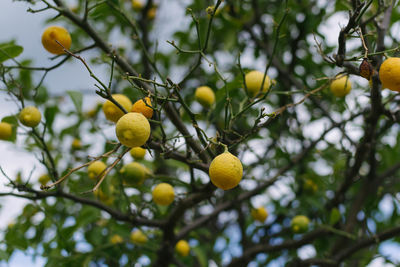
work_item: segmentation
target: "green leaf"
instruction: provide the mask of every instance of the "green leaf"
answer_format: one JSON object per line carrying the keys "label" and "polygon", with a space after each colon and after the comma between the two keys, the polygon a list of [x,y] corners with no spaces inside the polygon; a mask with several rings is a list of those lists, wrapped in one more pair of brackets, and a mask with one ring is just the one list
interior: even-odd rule
{"label": "green leaf", "polygon": [[52,127],[52,125],[54,121],[56,114],[59,110],[57,106],[50,106],[52,107],[48,107],[45,109],[44,116],[46,120],[46,125],[50,132],[53,132]]}
{"label": "green leaf", "polygon": [[14,58],[21,54],[23,51],[23,47],[16,45],[14,41],[10,41],[12,42],[5,43],[1,43],[0,46],[0,63],[12,58]]}
{"label": "green leaf", "polygon": [[198,246],[197,246],[193,248],[193,250],[196,255],[199,262],[202,267],[204,267],[208,266],[207,257],[202,248]]}
{"label": "green leaf", "polygon": [[68,94],[71,98],[75,106],[75,107],[79,114],[80,113],[82,112],[82,106],[83,96],[81,92],[75,91],[67,91]]}
{"label": "green leaf", "polygon": [[337,208],[333,208],[330,213],[329,222],[332,225],[336,224],[340,219],[340,212]]}

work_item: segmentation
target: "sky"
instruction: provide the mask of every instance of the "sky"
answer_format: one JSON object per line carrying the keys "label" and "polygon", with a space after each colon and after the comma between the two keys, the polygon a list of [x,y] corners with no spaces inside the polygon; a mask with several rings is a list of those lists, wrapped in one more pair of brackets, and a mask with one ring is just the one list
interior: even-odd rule
{"label": "sky", "polygon": [[[49,55],[43,48],[40,41],[41,34],[45,27],[45,20],[48,15],[34,14],[26,12],[28,5],[24,2],[8,0],[0,0],[0,25],[2,25],[0,37],[0,43],[15,39],[17,43],[24,47],[24,52],[19,58],[33,58],[35,66],[49,66],[54,63],[49,59]],[[79,61],[70,61],[61,68],[50,72],[46,79],[46,85],[53,90],[53,94],[63,94],[66,90],[77,89],[94,89],[92,80]],[[169,45],[164,41],[169,40],[174,29],[171,24],[179,25],[187,20],[184,16],[183,1],[171,1],[168,6],[161,0],[160,12],[156,19],[155,33],[159,39],[160,49],[168,49]],[[8,151],[0,154],[0,165],[11,177],[19,170],[23,170],[23,175],[28,175],[32,166],[39,165],[35,156],[24,151],[20,142],[17,146],[6,142],[0,142],[0,151]],[[0,228],[5,228],[20,211],[26,201],[16,198],[1,198],[2,207],[0,211]],[[329,19],[325,26],[327,33],[327,43],[335,43],[340,29],[338,21],[342,21],[346,14],[339,14]],[[13,256],[8,266],[14,267],[25,266],[43,266],[44,260],[39,258],[33,263],[30,256],[19,252]],[[16,104],[8,98],[4,98],[2,93],[0,100],[0,117],[8,116],[17,112]],[[380,249],[384,254],[394,257],[398,248],[389,242]],[[299,254],[304,258],[315,256],[315,249],[311,246],[306,246],[299,249]],[[242,64],[246,67],[255,63],[257,67],[262,68],[264,63],[260,61],[255,61],[244,54]],[[94,71],[99,77],[107,77],[107,70],[103,67],[92,66]],[[384,265],[382,259],[377,258],[369,267],[388,267],[394,265]],[[3,192],[7,190],[5,186],[6,182],[4,177],[0,176],[0,191]],[[34,170],[34,177],[38,176],[44,171],[41,167]],[[312,124],[310,132],[315,134],[315,125]],[[168,7],[175,12],[161,12]],[[279,266],[281,262],[277,261],[275,266]],[[85,97],[91,99],[94,94]],[[12,27],[4,27],[4,25],[12,25]],[[395,258],[400,262],[399,255]],[[7,266],[0,263],[0,267]],[[67,77],[74,77],[73,80]]]}

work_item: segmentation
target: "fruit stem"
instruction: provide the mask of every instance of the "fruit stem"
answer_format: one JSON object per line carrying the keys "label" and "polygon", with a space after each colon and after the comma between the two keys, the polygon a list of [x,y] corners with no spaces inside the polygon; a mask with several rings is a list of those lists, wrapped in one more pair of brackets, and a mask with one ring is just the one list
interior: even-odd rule
{"label": "fruit stem", "polygon": [[224,153],[229,153],[228,146],[222,143],[221,144],[224,148]]}

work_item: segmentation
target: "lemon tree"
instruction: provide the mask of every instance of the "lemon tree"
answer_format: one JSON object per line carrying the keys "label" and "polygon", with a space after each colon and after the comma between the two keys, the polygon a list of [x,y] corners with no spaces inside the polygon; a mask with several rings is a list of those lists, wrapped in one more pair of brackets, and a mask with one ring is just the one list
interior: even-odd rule
{"label": "lemon tree", "polygon": [[[0,12],[3,23],[0,47],[0,170],[1,224],[0,266],[32,265],[59,266],[285,266],[365,266],[400,265],[395,248],[399,246],[398,193],[400,139],[398,135],[399,121],[400,64],[397,31],[400,12],[397,1],[223,1],[179,0],[157,1],[136,0],[116,1],[53,0],[49,1],[5,1]],[[9,15],[27,11],[26,17]],[[25,27],[17,27],[23,18]],[[305,249],[314,251],[305,255]]]}

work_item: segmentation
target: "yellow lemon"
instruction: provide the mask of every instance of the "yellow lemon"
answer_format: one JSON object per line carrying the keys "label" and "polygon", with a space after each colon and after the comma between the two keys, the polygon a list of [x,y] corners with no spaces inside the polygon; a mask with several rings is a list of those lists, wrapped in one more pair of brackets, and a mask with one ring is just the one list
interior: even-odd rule
{"label": "yellow lemon", "polygon": [[139,160],[144,159],[146,153],[146,149],[139,147],[135,147],[130,150],[130,154],[135,160]]}
{"label": "yellow lemon", "polygon": [[120,143],[128,147],[136,147],[144,145],[150,137],[150,125],[148,121],[145,116],[140,113],[129,113],[122,116],[118,121],[116,125],[116,134],[118,139]]}
{"label": "yellow lemon", "polygon": [[51,179],[49,175],[48,174],[45,174],[41,175],[38,179],[39,183],[42,185],[46,185]]}
{"label": "yellow lemon", "polygon": [[[42,44],[45,49],[49,52],[55,54],[63,54],[64,52],[63,47],[67,49],[68,50],[71,46],[71,37],[69,33],[65,28],[58,26],[50,26],[43,32],[42,37]],[[56,43],[59,42],[60,44]]]}
{"label": "yellow lemon", "polygon": [[260,91],[265,92],[263,93],[267,92],[271,84],[271,83],[270,79],[268,75],[265,76],[265,78],[262,90],[261,90],[262,82],[265,74],[259,71],[254,70],[252,71],[251,71],[245,75],[245,83],[248,91],[251,96],[253,96],[257,95]]}
{"label": "yellow lemon", "polygon": [[143,3],[139,0],[133,0],[131,1],[132,7],[135,11],[140,11],[143,7],[144,6]]}
{"label": "yellow lemon", "polygon": [[351,83],[348,76],[344,75],[346,76],[339,76],[334,80],[331,82],[330,87],[331,92],[337,97],[343,97],[347,95],[351,90]]}
{"label": "yellow lemon", "polygon": [[309,218],[303,215],[298,215],[294,217],[291,222],[291,227],[294,233],[303,233],[307,231],[308,230],[308,226],[310,222]]}
{"label": "yellow lemon", "polygon": [[175,248],[176,252],[182,256],[184,257],[188,255],[190,251],[190,247],[187,241],[183,240],[179,240],[176,245]]}
{"label": "yellow lemon", "polygon": [[22,124],[29,127],[35,127],[40,123],[41,119],[41,114],[39,110],[36,107],[32,106],[28,106],[24,108],[23,108],[20,113],[19,115],[19,119]]}
{"label": "yellow lemon", "polygon": [[89,178],[94,179],[100,178],[99,177],[99,175],[103,173],[107,167],[107,166],[104,162],[100,161],[93,161],[88,167],[88,174]]}
{"label": "yellow lemon", "polygon": [[146,173],[145,168],[144,166],[136,162],[132,162],[123,166],[120,172],[123,176],[123,180],[126,185],[136,186],[141,185],[144,181],[146,177]]}
{"label": "yellow lemon", "polygon": [[157,12],[157,8],[155,7],[156,6],[152,7],[149,9],[147,13],[147,17],[149,20],[153,20],[155,17]]}
{"label": "yellow lemon", "polygon": [[166,206],[170,205],[173,201],[175,196],[174,189],[170,184],[166,183],[159,183],[153,190],[152,194],[153,200],[156,204],[164,206]]}
{"label": "yellow lemon", "polygon": [[82,145],[80,139],[76,138],[72,141],[71,146],[73,150],[78,150],[82,148]]}
{"label": "yellow lemon", "polygon": [[400,58],[396,57],[392,57],[387,59],[381,64],[379,72],[379,77],[383,88],[387,88],[393,91],[397,91],[400,92]]}
{"label": "yellow lemon", "polygon": [[209,175],[212,183],[217,187],[224,190],[228,190],[233,188],[238,185],[242,178],[243,172],[243,168],[241,163],[239,159],[235,156],[228,152],[224,152],[213,159],[210,165],[209,170]]}
{"label": "yellow lemon", "polygon": [[[103,112],[105,115],[106,119],[107,119],[113,122],[117,122],[125,113],[117,106],[112,103],[112,102],[108,100],[103,104],[102,108]],[[120,94],[113,94],[112,96],[115,100],[117,102],[128,112],[129,112],[132,106],[132,102],[129,99],[129,98],[124,95]]]}
{"label": "yellow lemon", "polygon": [[12,135],[12,125],[8,123],[4,122],[0,122],[0,139],[3,140],[9,140]]}
{"label": "yellow lemon", "polygon": [[318,187],[316,183],[310,179],[307,179],[304,181],[303,188],[306,192],[312,193],[315,193],[318,189]]}
{"label": "yellow lemon", "polygon": [[135,102],[132,107],[131,111],[143,114],[147,119],[150,119],[153,115],[153,109],[150,107],[152,107],[151,100],[149,97],[145,97],[144,99],[141,99]]}
{"label": "yellow lemon", "polygon": [[130,238],[133,243],[138,245],[145,244],[148,240],[147,236],[141,231],[139,230],[135,230],[130,234]]}
{"label": "yellow lemon", "polygon": [[[114,201],[114,198],[110,196],[103,192],[104,191],[100,188],[97,189],[97,190],[93,192],[94,196],[97,198],[102,202],[107,205],[112,205]],[[112,189],[109,190],[112,191]]]}
{"label": "yellow lemon", "polygon": [[[208,6],[205,11],[206,11],[207,15],[207,16],[210,20],[212,14],[213,14],[215,7],[213,4],[212,6]],[[214,16],[216,16],[221,12],[222,8],[218,8],[215,12]]]}
{"label": "yellow lemon", "polygon": [[214,92],[210,87],[206,86],[201,86],[197,88],[195,92],[195,99],[203,106],[209,108],[215,101],[215,96]]}
{"label": "yellow lemon", "polygon": [[119,244],[123,243],[123,238],[120,236],[116,234],[114,235],[110,238],[111,243],[114,244]]}
{"label": "yellow lemon", "polygon": [[251,216],[252,216],[254,220],[256,220],[260,222],[264,222],[268,216],[268,213],[264,207],[259,207],[255,209],[252,209],[251,212]]}

